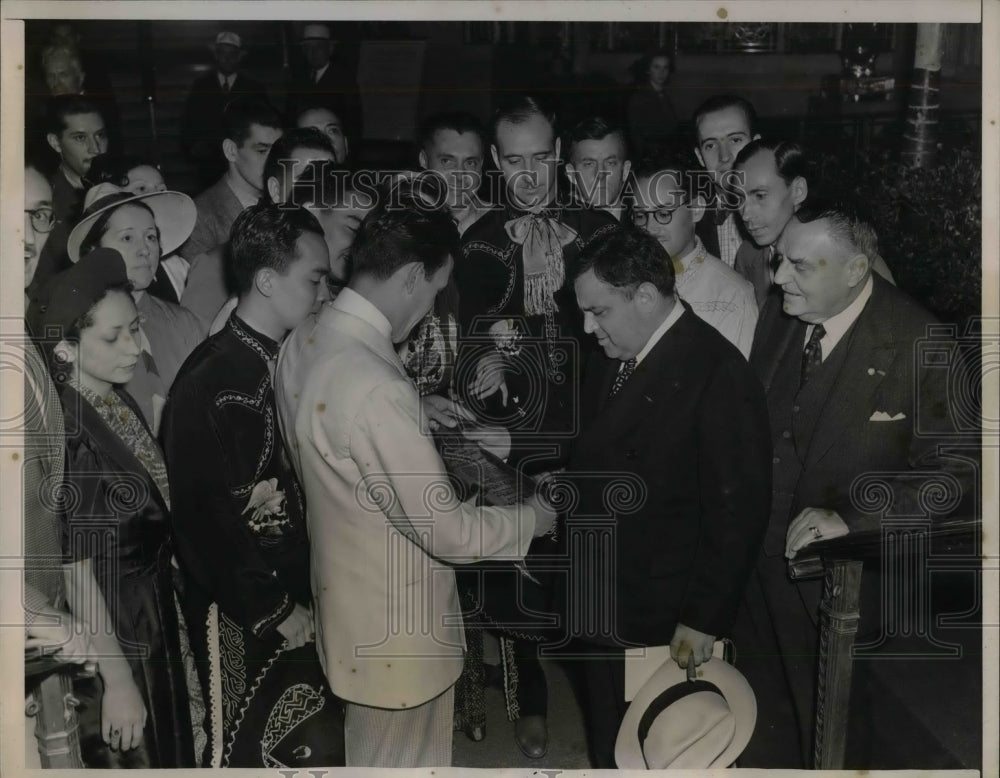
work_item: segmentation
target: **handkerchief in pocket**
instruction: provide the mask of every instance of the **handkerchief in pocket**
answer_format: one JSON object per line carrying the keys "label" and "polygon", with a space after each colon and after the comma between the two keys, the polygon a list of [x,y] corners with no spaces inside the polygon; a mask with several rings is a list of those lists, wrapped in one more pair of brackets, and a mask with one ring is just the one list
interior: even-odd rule
{"label": "handkerchief in pocket", "polygon": [[895,415],[891,415],[884,411],[876,411],[870,417],[869,421],[878,422],[884,422],[904,420],[906,418],[906,414],[902,412],[896,413]]}

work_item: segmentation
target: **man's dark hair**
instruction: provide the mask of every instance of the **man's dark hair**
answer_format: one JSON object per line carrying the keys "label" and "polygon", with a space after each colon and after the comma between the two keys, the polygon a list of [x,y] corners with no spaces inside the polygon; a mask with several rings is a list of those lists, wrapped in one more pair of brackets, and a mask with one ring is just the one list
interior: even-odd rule
{"label": "man's dark hair", "polygon": [[[306,149],[327,152],[331,157],[330,165],[336,167],[336,163],[332,161],[336,155],[329,138],[321,131],[313,127],[291,128],[272,145],[263,168],[264,196],[269,199],[268,182],[272,177],[281,182],[283,178],[281,161],[291,159],[292,153],[297,149]],[[303,175],[300,170],[299,176]]]}
{"label": "man's dark hair", "polygon": [[259,98],[249,97],[236,97],[226,104],[223,115],[224,138],[231,140],[238,146],[242,146],[250,136],[251,126],[255,124],[273,129],[282,130],[283,126],[281,119],[277,111],[265,101]]}
{"label": "man's dark hair", "polygon": [[485,141],[485,130],[481,121],[472,113],[461,111],[436,113],[426,118],[420,126],[417,134],[418,148],[425,150],[432,144],[435,133],[441,130],[452,130],[458,134],[471,133],[477,135],[481,142]]}
{"label": "man's dark hair", "polygon": [[460,255],[459,233],[456,224],[445,208],[432,207],[420,195],[417,188],[404,183],[395,185],[393,192],[381,191],[376,208],[365,217],[356,234],[350,252],[350,261],[355,275],[367,274],[379,280],[386,280],[401,267],[412,262],[421,262],[427,277],[431,276],[446,263],[448,256],[456,258]]}
{"label": "man's dark hair", "polygon": [[745,115],[751,137],[756,133],[757,114],[752,104],[744,98],[734,94],[723,94],[710,96],[698,106],[693,115],[692,122],[696,145],[699,144],[698,130],[701,119],[708,114],[735,107],[741,110]]}
{"label": "man's dark hair", "polygon": [[349,198],[348,192],[354,192],[347,169],[332,162],[315,160],[310,162],[302,169],[292,187],[288,202],[300,206],[312,206],[318,208],[327,208],[343,205]]}
{"label": "man's dark hair", "polygon": [[803,147],[793,141],[774,139],[767,140],[759,139],[752,141],[741,149],[734,162],[734,167],[739,167],[747,162],[755,155],[763,151],[771,151],[774,155],[778,174],[788,186],[797,177],[808,178],[808,161]]}
{"label": "man's dark hair", "polygon": [[517,125],[525,122],[536,116],[540,116],[550,123],[553,129],[554,137],[556,136],[556,115],[554,109],[543,100],[535,96],[523,94],[511,96],[503,100],[494,113],[491,126],[491,135],[494,142],[496,141],[498,127],[501,122],[505,122]]}
{"label": "man's dark hair", "polygon": [[849,199],[816,199],[805,201],[792,217],[804,224],[819,220],[827,220],[828,233],[834,242],[852,251],[857,251],[864,254],[872,261],[879,255],[877,231],[871,218],[856,201]]}
{"label": "man's dark hair", "polygon": [[621,143],[625,158],[628,159],[629,149],[624,128],[602,116],[590,116],[578,122],[567,132],[566,139],[570,154],[574,144],[587,140],[600,140],[609,135],[617,135]]}
{"label": "man's dark hair", "polygon": [[590,269],[600,281],[622,290],[626,297],[630,299],[639,285],[647,282],[653,284],[663,296],[669,296],[674,292],[675,278],[673,266],[667,253],[656,238],[643,230],[623,224],[597,237],[584,247],[577,260],[571,267],[571,279],[572,283]]}
{"label": "man's dark hair", "polygon": [[76,95],[60,95],[50,97],[47,104],[45,128],[47,133],[51,133],[58,136],[68,127],[66,118],[72,115],[89,114],[98,114],[106,124],[106,120],[102,111],[97,104],[84,96]]}
{"label": "man's dark hair", "polygon": [[306,209],[295,206],[278,207],[270,203],[260,202],[242,211],[234,222],[231,230],[228,254],[230,277],[236,288],[237,293],[242,296],[252,288],[254,276],[261,268],[271,268],[280,274],[285,274],[296,257],[296,242],[303,233],[311,232],[323,237],[323,229],[315,217]]}

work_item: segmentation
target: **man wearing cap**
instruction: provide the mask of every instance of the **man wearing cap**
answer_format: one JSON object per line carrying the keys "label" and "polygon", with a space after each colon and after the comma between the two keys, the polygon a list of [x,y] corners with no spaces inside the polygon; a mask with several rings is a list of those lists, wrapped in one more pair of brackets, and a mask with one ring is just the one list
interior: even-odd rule
{"label": "man wearing cap", "polygon": [[657,238],[633,227],[622,227],[595,239],[585,248],[570,277],[583,317],[584,331],[595,336],[604,354],[595,353],[588,362],[581,403],[581,427],[565,475],[579,493],[565,523],[569,575],[556,578],[568,636],[575,639],[585,694],[584,715],[594,767],[613,769],[615,740],[626,708],[624,648],[669,645],[671,656],[684,668],[710,661],[715,639],[728,635],[768,517],[771,457],[766,405],[762,387],[739,350],[676,296],[673,266]]}
{"label": "man wearing cap", "polygon": [[336,43],[332,38],[329,26],[325,24],[311,23],[305,25],[299,42],[305,66],[292,80],[287,97],[286,106],[289,123],[294,123],[299,114],[308,107],[326,107],[345,122],[345,129],[349,137],[360,138],[361,118],[361,101],[355,76],[347,66],[334,58]]}
{"label": "man wearing cap", "polygon": [[240,35],[229,30],[218,33],[211,48],[216,67],[197,78],[193,83],[185,105],[180,136],[181,148],[189,162],[195,167],[202,187],[207,187],[218,179],[228,168],[221,146],[224,135],[223,113],[230,100],[239,95],[248,95],[267,102],[267,91],[261,83],[239,71],[245,52]]}

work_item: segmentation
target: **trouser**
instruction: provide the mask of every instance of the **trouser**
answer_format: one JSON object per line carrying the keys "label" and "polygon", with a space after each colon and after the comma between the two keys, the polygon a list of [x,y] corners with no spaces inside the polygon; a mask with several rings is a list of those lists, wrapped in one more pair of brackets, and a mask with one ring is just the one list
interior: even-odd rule
{"label": "trouser", "polygon": [[346,763],[348,767],[409,768],[426,767],[450,767],[452,756],[452,730],[454,699],[454,685],[435,698],[411,709],[385,709],[350,703],[346,704],[345,727]]}

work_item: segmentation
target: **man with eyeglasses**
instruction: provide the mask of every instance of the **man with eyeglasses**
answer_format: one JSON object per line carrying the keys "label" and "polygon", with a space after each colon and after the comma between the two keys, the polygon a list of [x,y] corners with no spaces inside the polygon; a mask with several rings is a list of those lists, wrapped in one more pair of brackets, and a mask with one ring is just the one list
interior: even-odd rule
{"label": "man with eyeglasses", "polygon": [[645,161],[635,172],[635,203],[630,213],[633,224],[653,235],[671,258],[676,280],[676,290],[679,297],[690,305],[694,313],[711,325],[739,349],[745,358],[749,356],[758,315],[753,286],[719,259],[708,252],[696,232],[696,225],[705,214],[706,207],[703,198],[694,192],[692,178],[678,165],[672,165],[664,161]]}

